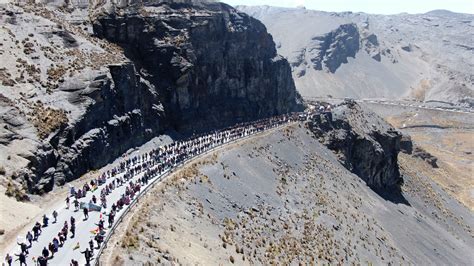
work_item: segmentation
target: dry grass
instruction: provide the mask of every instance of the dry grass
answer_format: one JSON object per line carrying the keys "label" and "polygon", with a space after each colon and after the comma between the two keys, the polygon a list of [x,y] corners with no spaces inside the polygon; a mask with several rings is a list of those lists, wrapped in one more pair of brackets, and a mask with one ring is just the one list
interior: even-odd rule
{"label": "dry grass", "polygon": [[60,128],[62,126],[68,123],[68,119],[64,110],[60,110],[54,109],[50,107],[46,107],[40,102],[36,102],[32,108],[33,110],[29,114],[29,119],[33,124],[37,130],[37,134],[42,140],[50,135],[53,132]]}
{"label": "dry grass", "polygon": [[25,189],[14,182],[10,180],[8,180],[6,185],[6,189],[5,194],[6,195],[9,197],[13,197],[18,201],[28,201],[29,199]]}

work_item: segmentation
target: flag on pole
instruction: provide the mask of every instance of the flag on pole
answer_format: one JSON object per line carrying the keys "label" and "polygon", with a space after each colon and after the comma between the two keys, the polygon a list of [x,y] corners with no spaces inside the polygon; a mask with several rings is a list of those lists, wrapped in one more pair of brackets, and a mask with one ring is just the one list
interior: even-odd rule
{"label": "flag on pole", "polygon": [[90,231],[90,233],[95,235],[96,234],[99,232],[99,228],[97,226],[97,228]]}

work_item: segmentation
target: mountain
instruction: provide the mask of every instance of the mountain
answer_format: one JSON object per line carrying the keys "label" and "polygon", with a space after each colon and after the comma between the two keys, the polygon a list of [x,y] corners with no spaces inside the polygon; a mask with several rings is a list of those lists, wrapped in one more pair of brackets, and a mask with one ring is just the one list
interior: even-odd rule
{"label": "mountain", "polygon": [[265,6],[237,6],[238,9],[262,21],[277,43],[278,52],[287,58],[291,64],[297,89],[304,98],[333,96],[334,97],[412,99],[422,101],[441,101],[468,107],[474,106],[474,79],[472,72],[474,65],[474,47],[472,43],[474,36],[474,15],[437,10],[423,14],[374,15],[370,14],[346,12],[340,13],[315,11],[301,8],[294,9]]}
{"label": "mountain", "polygon": [[54,184],[63,184],[79,177],[90,170],[97,169],[112,161],[126,151],[170,130],[185,134],[210,130],[242,122],[294,111],[301,107],[291,74],[291,68],[286,60],[277,54],[274,42],[261,22],[225,4],[203,1],[133,1],[114,3],[110,2],[56,1],[43,4],[37,3],[4,4],[0,11],[2,47],[0,58],[2,65],[0,72],[0,144],[2,173],[11,183],[27,188],[29,192],[40,193],[51,190]]}

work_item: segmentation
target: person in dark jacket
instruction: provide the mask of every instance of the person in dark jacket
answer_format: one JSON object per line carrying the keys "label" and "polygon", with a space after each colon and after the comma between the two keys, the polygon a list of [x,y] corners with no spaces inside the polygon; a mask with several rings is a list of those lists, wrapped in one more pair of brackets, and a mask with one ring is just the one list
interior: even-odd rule
{"label": "person in dark jacket", "polygon": [[86,261],[86,265],[90,265],[90,262],[92,258],[92,252],[88,249],[90,248],[86,248],[86,250],[80,253],[84,254],[84,256]]}
{"label": "person in dark jacket", "polygon": [[49,218],[45,215],[43,215],[43,227],[47,227],[48,225]]}
{"label": "person in dark jacket", "polygon": [[15,256],[17,256],[20,263],[20,266],[25,265],[25,266],[27,265],[26,262],[26,254],[23,252],[19,253],[21,254],[15,254]]}
{"label": "person in dark jacket", "polygon": [[28,251],[28,245],[27,247],[26,243],[22,243],[24,242],[20,243],[17,243],[19,246],[20,244],[21,252],[26,254],[30,253]]}
{"label": "person in dark jacket", "polygon": [[42,253],[43,257],[48,258],[49,258],[49,252],[47,248],[45,246],[42,251]]}
{"label": "person in dark jacket", "polygon": [[75,224],[71,224],[70,233],[71,231],[71,238],[74,238],[75,236]]}
{"label": "person in dark jacket", "polygon": [[88,208],[86,207],[87,208],[83,208],[84,218],[85,216],[84,220],[87,220],[89,216],[88,213]]}
{"label": "person in dark jacket", "polygon": [[43,257],[44,256],[39,256],[37,260],[38,265],[41,266],[47,266],[47,262],[48,262],[47,258]]}

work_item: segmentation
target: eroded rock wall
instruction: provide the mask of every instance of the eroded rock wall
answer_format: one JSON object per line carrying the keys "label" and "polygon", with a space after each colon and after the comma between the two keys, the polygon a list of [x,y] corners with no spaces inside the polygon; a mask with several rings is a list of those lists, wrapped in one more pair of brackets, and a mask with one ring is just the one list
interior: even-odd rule
{"label": "eroded rock wall", "polygon": [[283,113],[294,111],[298,108],[296,92],[291,74],[291,70],[286,60],[277,55],[273,39],[260,22],[222,3],[202,3],[194,6],[186,3],[156,3],[137,7],[131,7],[109,14],[99,15],[94,25],[94,31],[97,35],[123,47],[127,55],[134,62],[141,77],[155,86],[165,107],[165,112],[175,128],[182,130],[201,130]]}
{"label": "eroded rock wall", "polygon": [[338,155],[341,163],[348,169],[363,179],[371,187],[377,189],[388,189],[397,187],[403,181],[400,173],[397,159],[400,148],[400,143],[402,135],[382,119],[370,111],[362,110],[358,104],[354,102],[343,104],[334,109],[332,120],[329,116],[325,115],[316,116],[314,120],[308,124],[310,129],[319,140]]}

